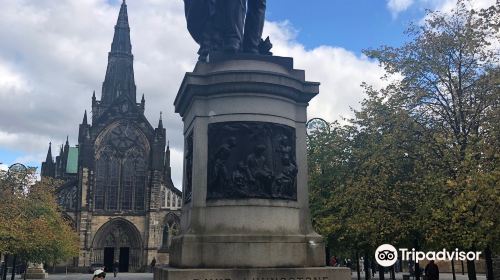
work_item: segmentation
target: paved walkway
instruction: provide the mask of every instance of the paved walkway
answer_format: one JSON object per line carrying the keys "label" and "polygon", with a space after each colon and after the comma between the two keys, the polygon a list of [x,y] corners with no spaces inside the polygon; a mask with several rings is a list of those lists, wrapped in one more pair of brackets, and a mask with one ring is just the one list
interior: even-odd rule
{"label": "paved walkway", "polygon": [[[106,279],[115,280],[152,280],[153,278],[153,274],[151,273],[118,273],[117,277],[115,278],[114,279],[112,272],[110,275],[109,272],[106,276]],[[90,274],[49,274],[49,276],[48,280],[91,280],[92,278],[92,274],[88,273]],[[18,279],[23,279],[21,278],[15,278]]]}
{"label": "paved walkway", "polygon": [[[108,272],[106,279],[115,280],[153,280],[153,273],[119,273],[115,279],[112,273],[110,275]],[[91,280],[92,274],[49,274],[48,280]],[[452,280],[452,273],[440,273],[440,280]],[[468,280],[467,274],[463,275],[460,273],[456,273],[456,280]],[[486,276],[483,274],[477,274],[477,280],[486,280]],[[396,273],[396,280],[402,280],[403,276],[403,273]],[[357,280],[357,275],[355,271],[351,275],[353,280]],[[385,280],[390,280],[390,275],[386,273],[385,276]],[[361,280],[364,280],[364,275],[362,272],[361,276]],[[379,279],[377,274],[373,279]],[[20,276],[16,276],[16,279],[22,279]],[[413,276],[410,280],[414,280]],[[10,280],[10,274],[8,278]]]}
{"label": "paved walkway", "polygon": [[[440,273],[440,275],[439,279],[442,280],[452,280],[453,278],[451,273]],[[456,279],[459,280],[468,280],[468,278],[467,274],[463,275],[460,273],[456,273]],[[409,274],[407,273],[396,273],[396,280],[402,280],[403,278],[403,274]],[[477,280],[486,280],[486,276],[483,274],[477,274]],[[357,274],[355,270],[351,275],[353,280],[355,279],[357,280]],[[386,273],[385,276],[385,280],[390,280],[390,274]],[[361,280],[364,280],[364,272],[361,272]],[[377,272],[375,276],[373,279],[379,279],[378,274]],[[410,280],[414,280],[415,278],[410,276]],[[420,279],[423,280],[422,276]]]}

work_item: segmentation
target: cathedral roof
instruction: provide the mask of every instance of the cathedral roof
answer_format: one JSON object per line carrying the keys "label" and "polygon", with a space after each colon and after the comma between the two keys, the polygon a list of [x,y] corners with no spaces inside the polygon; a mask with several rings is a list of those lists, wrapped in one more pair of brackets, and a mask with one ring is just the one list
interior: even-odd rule
{"label": "cathedral roof", "polygon": [[66,173],[72,174],[76,174],[78,171],[78,154],[79,152],[78,147],[70,147],[69,149],[67,162],[66,167]]}

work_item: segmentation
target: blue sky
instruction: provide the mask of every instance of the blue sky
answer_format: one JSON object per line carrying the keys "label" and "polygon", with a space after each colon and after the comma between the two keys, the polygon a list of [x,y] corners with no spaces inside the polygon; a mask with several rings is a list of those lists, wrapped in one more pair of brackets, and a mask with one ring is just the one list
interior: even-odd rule
{"label": "blue sky", "polygon": [[425,11],[421,5],[415,5],[394,17],[384,0],[323,0],[305,1],[273,0],[268,2],[267,20],[280,21],[289,20],[298,33],[297,40],[304,44],[309,49],[322,45],[339,46],[350,50],[358,54],[365,48],[374,48],[383,44],[400,45],[406,37],[402,34],[410,21],[419,21],[423,16]]}
{"label": "blue sky", "polygon": [[[98,100],[105,72],[109,50],[121,0],[26,0],[22,1],[0,0],[0,93],[0,161],[4,166],[19,162],[37,167],[45,158],[49,142],[53,143],[53,157],[68,135],[71,147],[76,144],[78,129],[84,110],[90,111],[92,91],[95,90]],[[359,84],[365,82],[381,88],[383,71],[376,61],[369,60],[360,52],[364,49],[375,48],[383,44],[399,46],[407,39],[403,33],[410,21],[421,22],[426,9],[450,10],[456,0],[269,0],[264,35],[270,35],[275,55],[294,57],[296,68],[306,70],[306,79],[321,82],[320,93],[310,104],[308,111],[309,117],[321,117],[329,121],[338,120],[351,114],[350,108],[357,108],[365,95]],[[146,116],[154,126],[158,123],[159,111],[163,112],[163,122],[171,144],[173,179],[176,186],[181,187],[183,151],[182,120],[174,112],[172,104],[184,72],[192,70],[196,61],[196,45],[186,30],[182,0],[127,0],[133,50],[135,75],[139,99],[143,92],[146,98]],[[476,7],[490,6],[496,0],[472,0]]]}

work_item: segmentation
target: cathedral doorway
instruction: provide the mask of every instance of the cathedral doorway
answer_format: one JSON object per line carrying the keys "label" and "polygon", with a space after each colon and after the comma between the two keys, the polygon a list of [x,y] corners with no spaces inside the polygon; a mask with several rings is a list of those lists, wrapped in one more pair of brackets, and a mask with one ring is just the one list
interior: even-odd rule
{"label": "cathedral doorway", "polygon": [[105,247],[104,250],[104,262],[103,262],[105,269],[106,272],[111,272],[113,268],[114,258],[114,248],[112,247]]}
{"label": "cathedral doorway", "polygon": [[107,271],[111,272],[118,261],[118,267],[120,272],[136,272],[143,266],[142,261],[142,243],[140,234],[136,227],[130,222],[122,218],[115,218],[104,224],[96,233],[92,243],[93,261],[95,263],[102,263],[105,267]]}
{"label": "cathedral doorway", "polygon": [[120,249],[119,264],[119,268],[120,272],[128,272],[129,270],[129,254],[130,248],[128,247],[121,247]]}

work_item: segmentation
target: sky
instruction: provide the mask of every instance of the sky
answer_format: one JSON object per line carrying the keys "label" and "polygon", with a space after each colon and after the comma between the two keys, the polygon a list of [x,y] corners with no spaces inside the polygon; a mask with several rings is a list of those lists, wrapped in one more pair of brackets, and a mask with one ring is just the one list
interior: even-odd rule
{"label": "sky", "polygon": [[[4,169],[16,162],[38,167],[45,158],[49,142],[53,143],[53,156],[68,136],[71,146],[77,145],[78,125],[82,121],[84,110],[90,111],[92,91],[100,99],[110,46],[121,0],[0,0],[0,168]],[[358,108],[364,94],[360,84],[365,82],[377,88],[385,85],[379,78],[384,74],[377,62],[367,58],[362,51],[385,45],[398,46],[409,40],[403,32],[410,22],[422,22],[426,9],[448,11],[454,6],[455,0],[268,0],[264,36],[269,36],[274,46],[272,50],[275,55],[294,57],[295,68],[306,70],[306,80],[321,82],[319,95],[309,103],[308,118],[320,117],[330,122],[352,116],[351,108]],[[182,0],[127,0],[138,99],[144,93],[146,101],[146,116],[154,127],[158,124],[159,114],[163,111],[163,121],[171,147],[172,175],[175,186],[181,189],[183,139],[181,117],[174,113],[173,101],[185,72],[192,71],[196,62],[197,46],[187,32]],[[483,8],[493,4],[495,0],[471,0],[473,8]]]}

